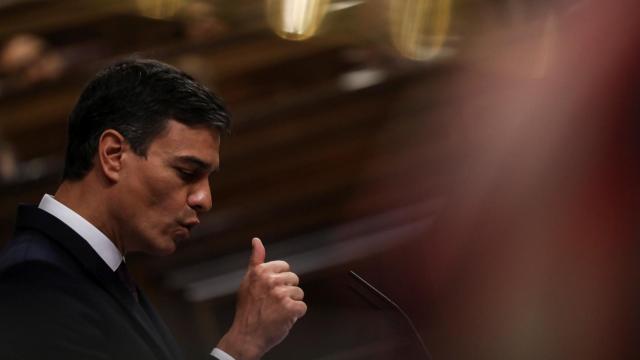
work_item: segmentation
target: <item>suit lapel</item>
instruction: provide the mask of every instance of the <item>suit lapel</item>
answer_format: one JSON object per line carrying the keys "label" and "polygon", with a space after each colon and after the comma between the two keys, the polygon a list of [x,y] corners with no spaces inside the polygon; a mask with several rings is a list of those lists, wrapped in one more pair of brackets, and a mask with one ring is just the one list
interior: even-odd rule
{"label": "suit lapel", "polygon": [[159,359],[176,359],[175,352],[166,342],[166,334],[160,334],[163,330],[154,325],[151,318],[156,318],[155,314],[147,315],[141,306],[135,300],[118,277],[97,254],[83,238],[63,222],[50,214],[36,207],[23,205],[18,208],[18,214],[16,224],[16,228],[29,228],[37,230],[47,235],[68,251],[97,282],[104,289],[121,305],[124,311],[131,319],[133,325],[154,351]]}
{"label": "suit lapel", "polygon": [[[151,321],[142,307],[135,300],[132,295],[113,271],[107,267],[108,272],[102,274],[98,274],[98,277],[103,279],[102,283],[107,291],[116,298],[127,314],[131,317],[139,331],[151,345],[156,352],[159,358],[176,359],[170,353],[166,343],[163,340],[158,330]],[[158,350],[162,350],[160,355]]]}
{"label": "suit lapel", "polygon": [[143,308],[146,314],[160,334],[163,339],[163,342],[172,353],[175,359],[183,358],[181,352],[173,336],[170,331],[166,326],[164,322],[158,317],[157,313],[142,291],[139,291],[140,306]]}

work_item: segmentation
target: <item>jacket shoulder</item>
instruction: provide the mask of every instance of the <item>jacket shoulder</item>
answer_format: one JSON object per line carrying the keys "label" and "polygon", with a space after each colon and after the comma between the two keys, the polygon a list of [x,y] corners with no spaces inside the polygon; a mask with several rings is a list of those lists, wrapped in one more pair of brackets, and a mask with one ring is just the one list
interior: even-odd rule
{"label": "jacket shoulder", "polygon": [[21,253],[21,261],[15,261],[0,273],[0,319],[0,356],[4,359],[39,359],[43,358],[58,359],[66,358],[103,359],[107,357],[104,349],[108,349],[108,342],[101,324],[106,322],[101,313],[95,309],[95,302],[86,281],[73,274],[58,263],[29,250],[18,249],[26,254]]}
{"label": "jacket shoulder", "polygon": [[41,232],[34,230],[25,230],[15,235],[10,241],[0,256],[0,274],[5,272],[14,267],[30,263],[36,263],[67,271],[76,272],[77,266],[71,256],[54,241]]}

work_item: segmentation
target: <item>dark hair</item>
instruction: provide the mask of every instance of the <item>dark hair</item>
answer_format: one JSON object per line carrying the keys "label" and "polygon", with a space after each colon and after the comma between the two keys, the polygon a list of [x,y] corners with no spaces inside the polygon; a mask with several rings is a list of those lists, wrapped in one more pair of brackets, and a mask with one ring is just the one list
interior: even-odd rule
{"label": "dark hair", "polygon": [[114,129],[124,136],[135,153],[141,156],[145,156],[151,141],[164,130],[169,119],[173,119],[186,125],[195,127],[200,126],[214,128],[223,133],[229,132],[230,116],[219,98],[184,72],[162,62],[146,59],[129,59],[114,64],[100,71],[89,83],[81,94],[75,107],[69,116],[68,139],[63,180],[80,180],[93,168],[93,159],[96,155],[100,137],[105,130]]}

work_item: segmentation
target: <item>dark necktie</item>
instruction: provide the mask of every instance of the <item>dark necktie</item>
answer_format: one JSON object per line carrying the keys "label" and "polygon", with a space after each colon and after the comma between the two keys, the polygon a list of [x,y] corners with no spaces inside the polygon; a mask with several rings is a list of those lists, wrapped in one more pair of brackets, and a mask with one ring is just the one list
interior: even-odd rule
{"label": "dark necktie", "polygon": [[137,288],[130,274],[126,265],[125,261],[123,260],[120,265],[117,269],[116,272],[118,276],[135,300],[135,301],[139,303],[138,293]]}

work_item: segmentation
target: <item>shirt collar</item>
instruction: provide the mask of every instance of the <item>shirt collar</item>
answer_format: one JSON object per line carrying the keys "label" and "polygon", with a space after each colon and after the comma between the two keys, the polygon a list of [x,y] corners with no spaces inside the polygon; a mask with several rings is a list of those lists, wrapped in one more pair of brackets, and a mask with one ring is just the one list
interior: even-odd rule
{"label": "shirt collar", "polygon": [[45,194],[39,204],[38,207],[62,221],[81,236],[93,249],[104,262],[114,271],[118,268],[123,260],[123,256],[115,245],[108,237],[92,224],[77,213],[60,202],[56,200],[52,195]]}

